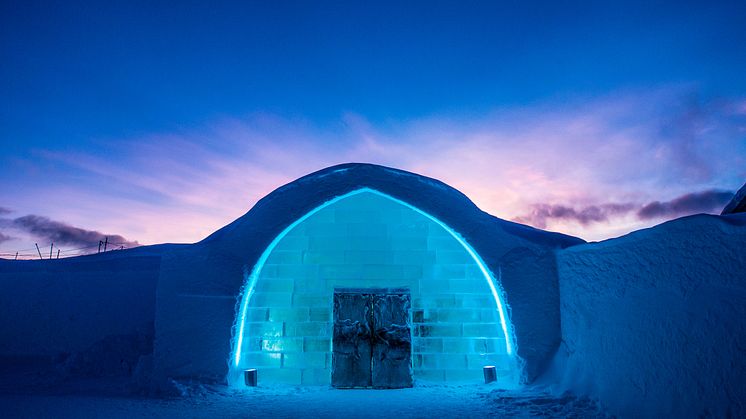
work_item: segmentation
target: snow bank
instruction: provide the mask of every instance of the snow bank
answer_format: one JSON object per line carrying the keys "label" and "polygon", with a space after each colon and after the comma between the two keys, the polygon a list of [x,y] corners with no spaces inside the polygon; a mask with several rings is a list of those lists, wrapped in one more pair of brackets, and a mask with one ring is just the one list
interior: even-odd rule
{"label": "snow bank", "polygon": [[723,217],[700,215],[679,219],[616,239],[573,247],[558,252],[563,346],[556,360],[560,389],[596,398],[612,413],[625,417],[746,417],[746,279],[746,214],[735,214]]}
{"label": "snow bank", "polygon": [[0,260],[0,365],[5,371],[9,368],[38,368],[42,364],[59,363],[65,372],[86,375],[130,374],[141,353],[152,352],[153,327],[155,307],[155,290],[159,274],[160,257],[155,250],[134,249],[69,259],[30,261],[14,261]]}

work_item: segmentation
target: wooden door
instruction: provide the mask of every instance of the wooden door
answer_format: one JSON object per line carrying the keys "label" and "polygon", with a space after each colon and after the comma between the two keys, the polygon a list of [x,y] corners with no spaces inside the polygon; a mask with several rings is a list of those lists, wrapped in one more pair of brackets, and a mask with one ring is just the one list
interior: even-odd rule
{"label": "wooden door", "polygon": [[371,347],[370,314],[370,296],[358,293],[334,293],[334,321],[332,367],[332,386],[343,388],[368,387],[372,386],[371,361],[372,352]]}
{"label": "wooden door", "polygon": [[332,386],[340,388],[400,388],[412,386],[411,347],[409,312],[410,306],[410,294],[401,290],[379,289],[369,290],[339,291],[334,293],[334,325],[332,367]]}
{"label": "wooden door", "polygon": [[409,294],[383,294],[372,296],[373,304],[373,321],[372,330],[374,334],[374,343],[372,349],[372,385],[376,388],[397,388],[412,387],[411,339],[409,318],[410,298]]}

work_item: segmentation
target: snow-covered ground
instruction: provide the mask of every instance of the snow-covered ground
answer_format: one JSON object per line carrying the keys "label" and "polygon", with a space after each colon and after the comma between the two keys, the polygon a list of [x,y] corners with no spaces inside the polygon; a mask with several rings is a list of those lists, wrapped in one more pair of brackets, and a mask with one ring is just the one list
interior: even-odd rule
{"label": "snow-covered ground", "polygon": [[131,418],[140,417],[179,418],[220,418],[243,417],[288,418],[304,417],[315,418],[337,417],[360,418],[471,418],[494,417],[607,418],[591,401],[570,397],[552,397],[537,389],[502,391],[488,385],[446,386],[418,386],[410,389],[388,390],[338,390],[325,387],[262,387],[237,391],[221,385],[178,385],[183,393],[179,398],[149,398],[125,394],[126,381],[114,379],[98,379],[39,384],[34,388],[27,385],[15,386],[6,382],[0,389],[0,411],[5,418]]}

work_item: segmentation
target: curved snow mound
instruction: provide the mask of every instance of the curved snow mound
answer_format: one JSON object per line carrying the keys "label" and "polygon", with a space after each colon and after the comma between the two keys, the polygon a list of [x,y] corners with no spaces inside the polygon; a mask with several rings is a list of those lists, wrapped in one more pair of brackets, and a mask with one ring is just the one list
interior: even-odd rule
{"label": "curved snow mound", "polygon": [[746,275],[746,214],[735,214],[725,217],[700,215],[682,218],[616,239],[566,249],[558,252],[563,349],[557,360],[561,390],[568,390],[597,399],[614,414],[625,417],[746,417],[746,360],[742,353],[746,345]]}
{"label": "curved snow mound", "polygon": [[499,227],[503,232],[543,246],[566,247],[584,243],[584,240],[564,234],[546,231],[498,218],[483,212],[463,193],[439,180],[398,169],[366,163],[345,163],[320,170],[302,177],[278,188],[260,200],[250,211],[206,238],[201,243],[207,243],[236,235],[241,236],[252,231],[252,223],[258,218],[264,218],[266,212],[272,212],[266,221],[270,223],[283,223],[287,220],[295,220],[311,210],[338,196],[363,188],[371,188],[406,202],[432,215],[461,232],[469,232],[479,224],[489,224]]}

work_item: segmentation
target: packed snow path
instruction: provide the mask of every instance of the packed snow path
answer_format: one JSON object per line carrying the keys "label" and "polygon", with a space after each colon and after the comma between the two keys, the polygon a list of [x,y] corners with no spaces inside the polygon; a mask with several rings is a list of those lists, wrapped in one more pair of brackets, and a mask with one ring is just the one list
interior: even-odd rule
{"label": "packed snow path", "polygon": [[494,417],[607,418],[590,401],[568,397],[551,397],[535,391],[501,391],[485,386],[419,386],[411,389],[389,390],[338,390],[317,387],[259,388],[242,391],[233,391],[221,386],[184,386],[184,397],[169,399],[140,398],[116,396],[110,394],[82,395],[77,391],[73,394],[0,394],[0,408],[6,417],[53,418],[81,418],[85,417],[126,418],[142,417],[177,418],[218,418],[247,417],[288,418],[306,417],[313,418],[341,417],[356,418],[471,418]]}

